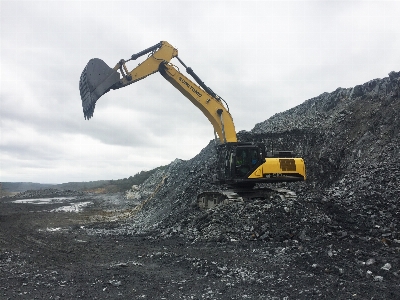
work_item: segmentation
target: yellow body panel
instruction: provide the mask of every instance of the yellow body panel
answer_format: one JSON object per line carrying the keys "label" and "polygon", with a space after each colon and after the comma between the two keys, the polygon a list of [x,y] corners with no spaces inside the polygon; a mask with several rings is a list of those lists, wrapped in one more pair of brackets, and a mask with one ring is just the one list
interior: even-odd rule
{"label": "yellow body panel", "polygon": [[292,175],[301,175],[305,181],[306,177],[305,164],[303,158],[265,158],[265,162],[254,171],[248,178],[262,178],[267,176]]}
{"label": "yellow body panel", "polygon": [[[133,83],[145,78],[146,77],[157,72],[158,72],[160,64],[165,61],[169,61],[174,57],[178,56],[178,50],[171,45],[167,42],[163,41],[161,47],[150,56],[131,71],[129,73],[131,80],[128,80],[127,77],[122,77],[121,82],[122,86],[126,86]],[[121,64],[119,62],[113,69],[117,69],[121,68]]]}
{"label": "yellow body panel", "polygon": [[[218,134],[221,143],[233,142],[237,142],[236,133],[232,117],[229,112],[223,104],[221,100],[214,98],[203,89],[179,71],[169,61],[173,58],[178,56],[178,50],[164,40],[161,47],[155,51],[150,56],[131,71],[129,72],[130,78],[124,76],[121,80],[121,87],[129,85],[159,71],[163,70],[162,75],[197,107],[202,111],[214,127],[214,131]],[[119,62],[114,68],[116,70],[122,67]],[[220,116],[217,111],[220,111],[222,118]]]}
{"label": "yellow body panel", "polygon": [[[187,77],[180,72],[172,65],[170,64],[165,65],[165,72],[162,72],[162,75],[176,88],[197,107],[199,108],[208,119],[214,127],[214,131],[218,134],[221,143],[232,142],[237,142],[236,132],[233,120],[231,115],[224,106],[223,103],[210,95]],[[221,119],[217,112],[218,110],[222,110],[223,125]]]}

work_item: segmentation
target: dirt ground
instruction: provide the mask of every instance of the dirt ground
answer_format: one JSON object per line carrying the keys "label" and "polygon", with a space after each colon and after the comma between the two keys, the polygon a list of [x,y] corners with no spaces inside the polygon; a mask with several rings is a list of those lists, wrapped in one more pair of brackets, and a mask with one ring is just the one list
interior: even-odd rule
{"label": "dirt ground", "polygon": [[0,199],[0,299],[400,299],[399,270],[400,244],[388,244],[380,240],[368,240],[358,236],[333,234],[329,236],[301,241],[268,242],[264,241],[198,242],[178,236],[161,239],[152,234],[136,235],[121,229],[128,220],[105,222],[104,216],[111,216],[117,209],[126,210],[127,205],[120,196],[116,195],[114,205],[110,206],[110,196],[82,196],[68,200],[68,204],[90,203],[78,211],[53,210],[65,206],[66,202],[36,203],[14,203],[15,199]]}

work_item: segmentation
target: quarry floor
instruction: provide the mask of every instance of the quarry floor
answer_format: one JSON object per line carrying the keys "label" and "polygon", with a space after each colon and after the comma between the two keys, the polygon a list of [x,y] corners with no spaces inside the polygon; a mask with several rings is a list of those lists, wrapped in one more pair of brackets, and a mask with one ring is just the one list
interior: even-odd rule
{"label": "quarry floor", "polygon": [[13,199],[0,198],[0,299],[400,299],[399,268],[400,244],[388,245],[379,240],[370,240],[361,236],[329,236],[315,240],[275,242],[258,241],[202,242],[189,240],[179,235],[163,239],[152,233],[138,235],[125,233],[109,234],[127,220],[107,221],[103,216],[111,216],[111,210],[126,209],[126,204],[119,195],[93,196],[89,195],[52,201],[23,201],[17,202]]}

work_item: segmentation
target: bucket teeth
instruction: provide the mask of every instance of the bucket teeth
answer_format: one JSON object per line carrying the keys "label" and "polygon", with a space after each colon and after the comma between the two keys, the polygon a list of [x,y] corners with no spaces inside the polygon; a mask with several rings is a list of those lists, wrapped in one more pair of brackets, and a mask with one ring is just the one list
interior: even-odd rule
{"label": "bucket teeth", "polygon": [[105,62],[100,59],[95,58],[90,60],[84,69],[80,77],[79,86],[80,94],[82,102],[82,106],[85,119],[90,119],[93,115],[95,107],[96,102],[100,97],[111,89],[113,85],[119,81],[120,77],[119,73],[115,70],[110,68]]}
{"label": "bucket teeth", "polygon": [[87,81],[87,77],[86,73],[87,67],[85,67],[80,77],[79,86],[80,94],[82,102],[83,111],[85,119],[89,120],[93,115],[94,110],[96,101],[97,99],[92,100],[91,94],[90,91]]}

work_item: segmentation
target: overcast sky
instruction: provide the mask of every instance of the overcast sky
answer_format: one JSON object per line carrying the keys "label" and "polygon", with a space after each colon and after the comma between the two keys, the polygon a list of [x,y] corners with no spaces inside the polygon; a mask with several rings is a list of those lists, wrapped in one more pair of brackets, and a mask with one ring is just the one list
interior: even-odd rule
{"label": "overcast sky", "polygon": [[[205,116],[158,73],[125,88],[109,92],[98,100],[92,120],[84,120],[78,86],[81,73],[89,59],[96,57],[102,59],[112,67],[122,58],[127,59],[132,55],[163,40],[168,41],[179,50],[179,57],[199,75],[201,79],[228,103],[237,131],[248,130],[276,113],[284,111],[324,92],[331,92],[340,87],[352,87],[375,78],[384,78],[391,71],[400,71],[400,1],[120,1],[36,1],[0,0],[1,40],[0,133],[0,181],[25,181],[47,183],[57,183],[125,178],[144,170],[167,164],[176,158],[191,159],[214,138],[213,129]],[[127,66],[133,69],[136,63]]]}

